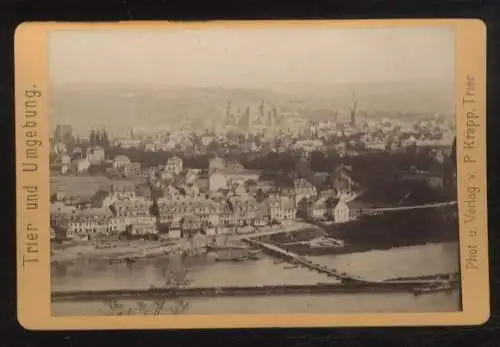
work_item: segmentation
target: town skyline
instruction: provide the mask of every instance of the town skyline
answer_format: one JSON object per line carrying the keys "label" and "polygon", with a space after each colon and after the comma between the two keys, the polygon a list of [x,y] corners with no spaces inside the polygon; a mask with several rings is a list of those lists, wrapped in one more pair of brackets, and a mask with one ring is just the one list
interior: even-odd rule
{"label": "town skyline", "polygon": [[[325,117],[325,112],[349,113],[355,101],[360,112],[368,113],[368,118],[381,118],[385,112],[388,118],[405,118],[404,113],[454,115],[454,100],[452,84],[431,84],[423,80],[421,84],[409,85],[407,90],[399,84],[395,84],[390,87],[373,87],[371,91],[365,87],[337,85],[329,92],[321,89],[321,84],[315,86],[308,92],[294,92],[293,86],[289,92],[268,89],[214,88],[169,86],[157,87],[120,85],[110,88],[108,84],[96,87],[77,86],[63,89],[55,87],[52,94],[53,102],[51,120],[53,124],[72,124],[75,130],[81,136],[86,136],[91,128],[107,128],[122,134],[132,128],[141,126],[155,130],[169,124],[171,119],[209,119],[217,122],[225,116],[225,109],[228,103],[241,108],[251,107],[256,109],[262,102],[285,111],[299,114],[304,119],[313,120]],[[390,93],[397,96],[386,97]]]}

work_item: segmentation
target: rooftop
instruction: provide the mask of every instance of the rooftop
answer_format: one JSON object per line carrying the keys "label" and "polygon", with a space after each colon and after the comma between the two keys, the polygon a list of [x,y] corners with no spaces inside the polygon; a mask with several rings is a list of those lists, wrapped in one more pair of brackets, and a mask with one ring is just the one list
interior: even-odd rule
{"label": "rooftop", "polygon": [[59,191],[64,191],[67,197],[76,196],[83,198],[90,198],[97,192],[101,190],[108,190],[111,184],[112,180],[104,176],[52,176],[50,179],[50,185],[51,195]]}
{"label": "rooftop", "polygon": [[73,212],[73,216],[79,217],[90,216],[112,216],[111,211],[107,208],[86,208],[84,209],[75,209]]}
{"label": "rooftop", "polygon": [[114,159],[115,161],[130,162],[130,160],[127,156],[123,155],[116,155]]}
{"label": "rooftop", "polygon": [[256,170],[242,169],[233,169],[225,168],[227,169],[223,169],[216,172],[224,175],[250,175],[254,176],[255,175],[259,176],[261,172],[260,170]]}

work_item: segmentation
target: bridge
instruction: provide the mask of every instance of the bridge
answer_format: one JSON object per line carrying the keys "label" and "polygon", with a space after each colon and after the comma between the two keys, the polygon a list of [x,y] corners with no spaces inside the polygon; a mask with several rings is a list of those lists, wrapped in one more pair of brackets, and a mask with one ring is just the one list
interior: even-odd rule
{"label": "bridge", "polygon": [[381,213],[390,212],[421,209],[440,208],[449,207],[457,205],[457,201],[448,201],[450,202],[435,203],[419,205],[405,206],[392,207],[380,208],[374,208],[360,209],[359,212],[365,214],[377,214]]}
{"label": "bridge", "polygon": [[261,248],[269,253],[289,261],[289,262],[294,263],[319,272],[325,274],[330,277],[334,277],[339,279],[343,282],[355,282],[370,283],[374,281],[368,281],[359,277],[351,275],[345,273],[341,273],[333,269],[329,269],[328,267],[313,263],[305,258],[294,253],[283,249],[278,246],[255,240],[250,238],[246,238],[241,240],[242,241]]}
{"label": "bridge", "polygon": [[440,282],[445,282],[449,283],[454,284],[460,283],[461,279],[459,273],[439,273],[437,274],[427,275],[408,277],[390,278],[383,281],[384,283],[393,284],[413,283],[413,284],[417,283],[422,284],[430,284]]}
{"label": "bridge", "polygon": [[[429,284],[417,281],[400,283],[373,282],[329,283],[321,283],[301,285],[273,285],[251,286],[216,287],[190,287],[168,288],[134,289],[121,289],[89,291],[58,291],[52,292],[51,297],[52,302],[97,301],[105,301],[110,299],[119,300],[144,300],[185,297],[235,297],[240,296],[247,297],[251,296],[308,295],[336,294],[379,293],[392,293],[396,292],[407,293],[414,293],[415,289],[424,288]],[[450,287],[450,291],[458,289],[460,284],[453,282]]]}

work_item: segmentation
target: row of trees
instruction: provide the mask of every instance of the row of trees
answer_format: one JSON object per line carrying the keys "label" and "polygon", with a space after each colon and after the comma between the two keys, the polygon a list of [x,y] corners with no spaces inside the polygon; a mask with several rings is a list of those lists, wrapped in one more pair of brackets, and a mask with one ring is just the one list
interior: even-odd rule
{"label": "row of trees", "polygon": [[106,149],[110,146],[110,143],[108,135],[106,129],[92,129],[89,134],[89,142],[91,146],[100,146]]}
{"label": "row of trees", "polygon": [[[444,158],[444,164],[438,161],[427,153],[414,151],[404,152],[367,152],[353,157],[341,157],[335,152],[328,152],[316,151],[311,154],[308,165],[313,171],[333,173],[335,169],[344,164],[352,167],[352,178],[361,185],[368,188],[395,184],[402,172],[408,171],[412,168],[451,177],[455,171],[453,160],[453,154]],[[240,162],[243,166],[249,169],[262,170],[262,179],[271,179],[275,172],[289,172],[297,170],[300,157],[298,153],[290,152],[261,154],[257,153],[242,153],[234,158]],[[118,147],[110,147],[107,152],[108,156],[124,155],[130,158],[132,162],[139,162],[145,167],[163,165],[175,153],[163,152],[145,152],[136,148],[125,149]],[[198,155],[189,155],[179,152],[175,154],[183,159],[184,167],[191,167],[203,169],[208,168],[211,156],[206,154]]]}

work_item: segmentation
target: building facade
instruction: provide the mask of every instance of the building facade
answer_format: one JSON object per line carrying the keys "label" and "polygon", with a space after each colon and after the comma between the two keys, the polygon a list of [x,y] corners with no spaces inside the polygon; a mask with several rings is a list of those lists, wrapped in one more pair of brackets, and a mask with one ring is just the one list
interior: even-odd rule
{"label": "building facade", "polygon": [[165,166],[165,171],[173,174],[176,175],[180,174],[183,170],[183,163],[182,159],[176,156],[169,158]]}
{"label": "building facade", "polygon": [[125,164],[129,164],[131,163],[130,159],[126,156],[122,155],[117,155],[113,160],[113,167],[116,168],[122,168]]}

